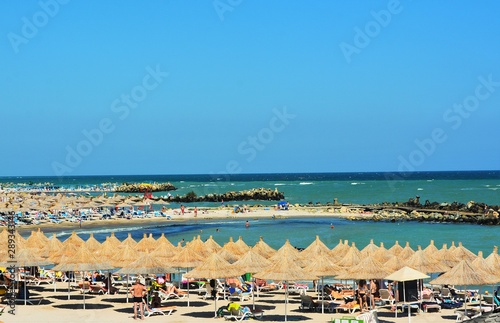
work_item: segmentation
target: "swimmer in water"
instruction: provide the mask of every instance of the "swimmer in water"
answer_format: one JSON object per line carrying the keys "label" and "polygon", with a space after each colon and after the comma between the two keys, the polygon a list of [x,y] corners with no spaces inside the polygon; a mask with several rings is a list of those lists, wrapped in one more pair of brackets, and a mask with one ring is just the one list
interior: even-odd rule
{"label": "swimmer in water", "polygon": [[245,224],[245,227],[247,227],[247,229],[250,225],[249,221],[247,220]]}
{"label": "swimmer in water", "polygon": [[334,229],[334,227],[333,223],[331,223],[330,228],[333,229]]}

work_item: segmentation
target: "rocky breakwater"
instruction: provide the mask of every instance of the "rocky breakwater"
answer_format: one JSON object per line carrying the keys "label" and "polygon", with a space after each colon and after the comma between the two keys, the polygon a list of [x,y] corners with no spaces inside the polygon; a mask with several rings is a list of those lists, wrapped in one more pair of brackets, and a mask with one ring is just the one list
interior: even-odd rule
{"label": "rocky breakwater", "polygon": [[470,223],[488,225],[500,225],[500,220],[499,215],[500,211],[500,207],[496,205],[489,206],[484,203],[478,203],[471,201],[465,204],[455,202],[450,204],[448,203],[430,203],[427,201],[423,206],[410,201],[410,203],[385,203],[381,205],[369,205],[344,208],[347,213],[362,213],[364,216],[352,216],[348,219],[357,220],[364,220],[394,222],[401,221],[410,221],[448,223]]}
{"label": "rocky breakwater", "polygon": [[280,192],[276,189],[275,190],[263,188],[256,188],[254,189],[246,190],[237,192],[233,191],[228,192],[220,194],[209,194],[202,196],[197,196],[194,192],[190,192],[183,196],[175,196],[170,198],[171,201],[178,202],[209,202],[236,201],[259,200],[269,200],[278,201],[284,199],[284,193]]}
{"label": "rocky breakwater", "polygon": [[130,193],[136,193],[149,191],[150,192],[158,192],[176,190],[176,187],[170,183],[155,183],[151,184],[147,183],[123,183],[115,188],[115,192]]}

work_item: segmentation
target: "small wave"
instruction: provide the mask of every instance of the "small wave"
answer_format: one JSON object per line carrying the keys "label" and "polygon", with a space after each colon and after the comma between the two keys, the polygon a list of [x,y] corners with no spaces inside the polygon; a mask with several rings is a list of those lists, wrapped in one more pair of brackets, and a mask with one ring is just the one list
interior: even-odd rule
{"label": "small wave", "polygon": [[274,186],[280,186],[287,185],[285,183],[275,183]]}
{"label": "small wave", "polygon": [[363,185],[366,183],[360,182],[352,182],[351,185]]}
{"label": "small wave", "polygon": [[417,188],[418,191],[423,191],[425,189],[421,188]]}
{"label": "small wave", "polygon": [[314,183],[310,182],[300,182],[299,185],[311,185]]}

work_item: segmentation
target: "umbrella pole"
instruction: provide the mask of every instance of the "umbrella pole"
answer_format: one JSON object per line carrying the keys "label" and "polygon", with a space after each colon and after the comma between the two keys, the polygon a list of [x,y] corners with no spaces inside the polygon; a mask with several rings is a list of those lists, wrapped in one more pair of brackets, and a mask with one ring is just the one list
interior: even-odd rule
{"label": "umbrella pole", "polygon": [[285,291],[285,321],[287,321],[287,311],[288,295],[288,284],[286,280],[285,282],[285,286],[286,284]]}
{"label": "umbrella pole", "polygon": [[324,314],[324,278],[322,275],[321,280],[321,287],[322,285],[321,291],[322,307],[322,314]]}
{"label": "umbrella pole", "polygon": [[189,291],[189,278],[187,281],[187,305],[189,308],[190,304]]}
{"label": "umbrella pole", "polygon": [[127,283],[126,287],[127,285],[127,290],[126,303],[130,302],[129,301],[129,274],[127,274]]}
{"label": "umbrella pole", "polygon": [[[68,300],[70,300],[70,282],[68,279]],[[84,287],[82,284],[83,287],[81,288],[85,288]]]}
{"label": "umbrella pole", "polygon": [[[82,286],[84,286],[83,293],[83,308],[85,311],[85,285]],[[90,286],[89,284],[89,288],[90,290]]]}
{"label": "umbrella pole", "polygon": [[24,305],[27,305],[26,292],[26,273],[25,271],[24,280]]}
{"label": "umbrella pole", "polygon": [[252,279],[253,280],[251,288],[252,292],[252,296],[253,310],[255,310],[255,302],[254,287],[256,286],[255,282],[255,278],[253,276]]}

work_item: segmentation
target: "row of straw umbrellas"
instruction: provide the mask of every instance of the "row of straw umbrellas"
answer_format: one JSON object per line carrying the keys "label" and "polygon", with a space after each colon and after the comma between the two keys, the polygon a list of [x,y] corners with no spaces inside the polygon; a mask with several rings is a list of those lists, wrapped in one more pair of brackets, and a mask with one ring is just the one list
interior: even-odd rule
{"label": "row of straw umbrellas", "polygon": [[0,212],[5,212],[14,211],[19,212],[42,211],[50,210],[61,211],[71,209],[76,209],[108,207],[117,207],[122,208],[150,206],[154,204],[161,205],[170,204],[162,198],[149,199],[145,199],[141,196],[114,194],[110,196],[104,194],[96,196],[70,195],[60,193],[56,194],[18,192],[0,193]]}
{"label": "row of straw umbrellas", "polygon": [[[237,276],[250,272],[257,278],[280,281],[315,280],[325,277],[334,277],[338,279],[381,279],[406,266],[423,273],[447,273],[432,281],[437,284],[488,285],[500,282],[500,259],[497,246],[485,259],[480,251],[477,255],[459,243],[437,249],[432,240],[425,248],[412,249],[407,241],[403,247],[397,241],[389,248],[385,248],[384,243],[377,245],[372,241],[361,250],[357,248],[354,242],[349,244],[347,240],[342,240],[331,250],[318,237],[306,248],[301,251],[292,246],[288,240],[277,250],[269,246],[262,238],[253,246],[247,245],[240,236],[236,242],[232,238],[221,247],[212,237],[203,242],[199,236],[195,237],[184,246],[180,243],[176,245],[172,244],[163,233],[157,240],[150,234],[137,241],[130,234],[122,242],[112,233],[101,244],[91,233],[87,240],[83,240],[74,232],[62,242],[54,235],[49,239],[40,229],[34,232],[26,239],[16,232],[16,244],[18,252],[14,261],[20,266],[42,266],[55,263],[54,270],[72,271],[110,270],[120,268],[117,273],[128,274],[158,274],[178,272],[183,269],[187,272],[184,277],[213,279]],[[6,263],[9,259],[4,247],[0,252],[0,263]],[[5,230],[0,233],[0,241],[7,241],[8,232]],[[446,277],[450,276],[462,278],[459,283]]]}

